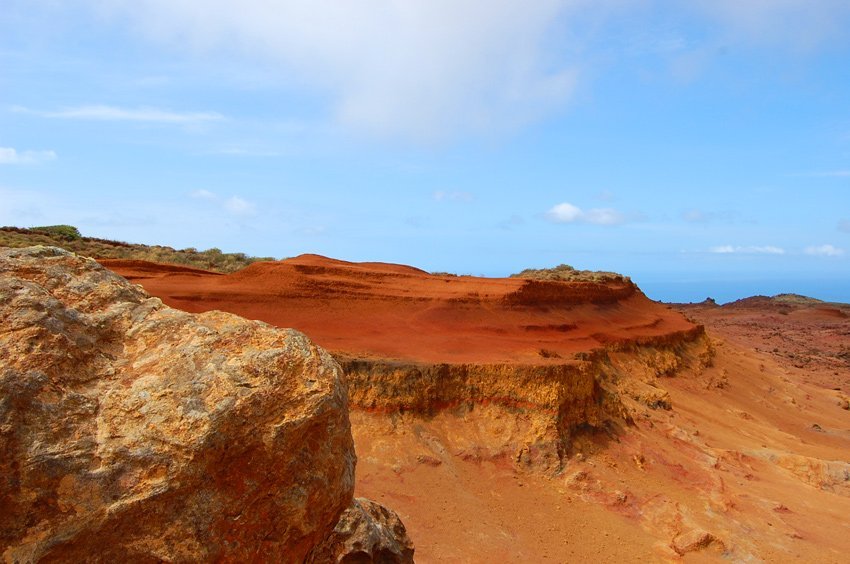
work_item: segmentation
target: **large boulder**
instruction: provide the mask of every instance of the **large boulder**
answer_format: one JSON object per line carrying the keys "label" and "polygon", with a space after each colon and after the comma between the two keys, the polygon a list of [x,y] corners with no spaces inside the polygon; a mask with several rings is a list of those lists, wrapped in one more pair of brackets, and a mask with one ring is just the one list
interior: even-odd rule
{"label": "large boulder", "polygon": [[299,562],[333,531],[341,514],[352,502],[355,457],[349,423],[345,385],[339,364],[302,334],[219,312],[192,315],[172,309],[93,261],[52,247],[0,251],[0,520],[0,559],[9,562],[54,561],[256,561]]}

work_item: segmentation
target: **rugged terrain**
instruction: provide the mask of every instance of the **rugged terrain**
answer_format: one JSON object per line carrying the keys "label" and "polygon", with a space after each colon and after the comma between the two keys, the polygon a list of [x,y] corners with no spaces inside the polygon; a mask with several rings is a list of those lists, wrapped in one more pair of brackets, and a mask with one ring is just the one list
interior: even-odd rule
{"label": "rugged terrain", "polygon": [[[454,410],[476,409],[476,417],[463,419],[480,423],[481,440],[471,447],[490,456],[501,454],[558,470],[571,447],[570,435],[584,428],[605,428],[628,416],[629,402],[656,405],[667,403],[666,393],[653,384],[656,372],[675,371],[689,350],[701,346],[702,330],[679,315],[647,299],[630,281],[621,278],[603,283],[437,276],[406,266],[369,263],[346,263],[310,254],[285,261],[256,263],[239,272],[225,276],[155,267],[140,262],[103,260],[104,264],[144,286],[171,306],[194,312],[221,309],[284,327],[297,327],[334,353],[348,373],[351,405],[373,414],[411,414],[430,418]],[[618,376],[631,361],[646,367],[646,377],[623,379]],[[504,420],[515,420],[513,430],[498,430]],[[521,412],[526,416],[519,421],[513,413]]]}
{"label": "rugged terrain", "polygon": [[413,551],[400,520],[392,512],[367,500],[353,499],[355,456],[349,422],[347,388],[342,370],[333,358],[298,331],[279,329],[220,311],[194,315],[172,309],[93,261],[53,247],[0,250],[0,453],[0,554],[5,562],[227,561],[324,562],[382,556],[390,562],[410,562]]}
{"label": "rugged terrain", "polygon": [[[717,318],[688,307],[686,315],[649,300],[625,277],[572,280],[435,276],[407,266],[345,262],[309,255],[274,263],[258,263],[228,276],[138,262],[103,261],[172,306],[194,312],[219,309],[304,331],[338,358],[349,373],[352,429],[359,458],[357,492],[397,508],[417,546],[417,561],[696,561],[710,559],[842,562],[850,549],[850,414],[842,403],[848,368],[830,363],[828,371],[797,361],[740,336]],[[831,314],[837,359],[847,343],[845,318]],[[798,319],[801,336],[814,321],[809,314],[778,314],[781,319]],[[744,325],[760,336],[765,324]]]}
{"label": "rugged terrain", "polygon": [[840,392],[850,393],[850,304],[832,303],[792,294],[782,294],[774,297],[755,296],[720,306],[709,300],[695,304],[677,304],[676,308],[699,323],[705,324],[729,341],[769,356],[781,364],[803,370],[805,382]]}
{"label": "rugged terrain", "polygon": [[76,227],[68,225],[54,225],[41,227],[25,228],[8,226],[0,227],[0,247],[23,248],[39,245],[60,247],[89,257],[144,260],[165,263],[176,264],[222,272],[233,272],[259,260],[275,260],[269,257],[260,258],[247,256],[243,253],[225,253],[216,248],[200,251],[194,248],[178,249],[161,245],[148,245],[83,236]]}

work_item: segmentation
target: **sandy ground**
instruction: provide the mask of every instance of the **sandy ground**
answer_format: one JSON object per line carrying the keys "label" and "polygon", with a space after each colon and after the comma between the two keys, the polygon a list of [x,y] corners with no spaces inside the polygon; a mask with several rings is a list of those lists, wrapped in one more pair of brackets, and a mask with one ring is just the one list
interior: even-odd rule
{"label": "sandy ground", "polygon": [[616,562],[679,561],[680,555],[671,548],[684,538],[706,532],[715,540],[701,550],[685,553],[684,561],[847,562],[850,546],[850,415],[837,404],[833,391],[804,382],[807,373],[731,344],[719,342],[714,366],[699,375],[684,374],[663,382],[672,397],[672,410],[659,410],[616,437],[589,437],[581,454],[574,456],[559,475],[546,475],[518,468],[510,460],[470,461],[454,453],[452,435],[468,414],[454,419],[390,423],[371,414],[353,413],[352,420],[359,459],[357,494],[384,501],[400,512],[417,546],[418,562]]}
{"label": "sandy ground", "polygon": [[[711,561],[840,563],[850,561],[850,413],[845,407],[850,386],[850,322],[843,306],[808,304],[792,306],[759,300],[720,308],[708,304],[679,307],[694,322],[704,324],[716,354],[710,367],[688,369],[659,382],[670,393],[671,409],[653,409],[613,433],[589,432],[577,437],[571,454],[559,472],[525,467],[506,454],[469,456],[483,425],[501,425],[527,417],[520,408],[497,412],[461,407],[425,417],[352,412],[351,419],[358,457],[356,494],[382,502],[400,513],[416,546],[416,562],[584,562]],[[105,263],[173,306],[190,311],[221,309],[284,326],[298,327],[330,350],[376,358],[398,358],[438,362],[551,362],[614,340],[659,335],[693,327],[679,312],[618,288],[580,288],[564,293],[547,291],[512,302],[522,281],[430,276],[415,269],[393,265],[345,263],[309,256],[281,263],[260,263],[230,277],[195,271],[160,270],[146,263]]]}

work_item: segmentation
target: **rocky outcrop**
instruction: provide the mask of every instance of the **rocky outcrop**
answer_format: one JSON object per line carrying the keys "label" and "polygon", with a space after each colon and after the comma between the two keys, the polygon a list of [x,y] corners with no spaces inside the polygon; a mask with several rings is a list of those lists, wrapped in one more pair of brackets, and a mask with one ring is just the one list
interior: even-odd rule
{"label": "rocky outcrop", "polygon": [[311,552],[307,559],[308,564],[326,564],[330,563],[345,564],[366,563],[375,562],[383,564],[413,564],[414,549],[402,522],[394,512],[376,503],[364,498],[355,498],[350,506],[342,515],[333,532]]}
{"label": "rocky outcrop", "polygon": [[[346,387],[340,365],[303,335],[218,311],[195,315],[174,310],[94,262],[53,247],[0,251],[0,533],[0,558],[7,562],[58,561],[300,561],[331,533],[352,499],[355,458],[348,417]],[[372,516],[376,510],[361,503],[361,510]]]}

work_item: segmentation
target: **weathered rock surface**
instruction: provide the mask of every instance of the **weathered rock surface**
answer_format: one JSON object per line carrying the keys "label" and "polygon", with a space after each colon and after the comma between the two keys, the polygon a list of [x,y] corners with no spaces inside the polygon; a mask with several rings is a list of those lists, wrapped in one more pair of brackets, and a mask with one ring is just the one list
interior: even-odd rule
{"label": "weathered rock surface", "polygon": [[[0,554],[5,562],[58,561],[300,561],[331,532],[352,499],[355,458],[349,424],[345,382],[337,362],[301,334],[219,312],[194,315],[174,310],[92,261],[53,247],[0,251],[0,531]],[[374,519],[372,505],[359,503],[360,510]]]}
{"label": "weathered rock surface", "polygon": [[349,508],[345,510],[331,535],[313,550],[306,561],[310,564],[322,564],[331,563],[344,564],[367,563],[375,562],[385,564],[413,564],[414,549],[402,522],[394,512],[372,501],[362,498],[355,498]]}

